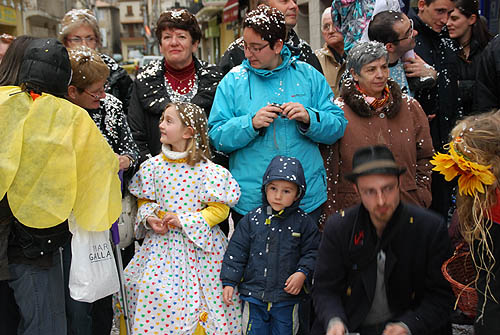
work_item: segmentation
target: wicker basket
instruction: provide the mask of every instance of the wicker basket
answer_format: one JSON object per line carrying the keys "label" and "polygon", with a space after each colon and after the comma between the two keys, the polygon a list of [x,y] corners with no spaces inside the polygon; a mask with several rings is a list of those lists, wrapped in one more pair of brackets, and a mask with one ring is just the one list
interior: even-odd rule
{"label": "wicker basket", "polygon": [[457,299],[455,304],[455,308],[458,306],[461,311],[466,315],[472,318],[476,317],[477,295],[474,284],[477,272],[469,251],[462,250],[463,244],[457,246],[454,254],[451,258],[444,262],[441,269],[444,276],[447,281],[450,282],[452,289]]}

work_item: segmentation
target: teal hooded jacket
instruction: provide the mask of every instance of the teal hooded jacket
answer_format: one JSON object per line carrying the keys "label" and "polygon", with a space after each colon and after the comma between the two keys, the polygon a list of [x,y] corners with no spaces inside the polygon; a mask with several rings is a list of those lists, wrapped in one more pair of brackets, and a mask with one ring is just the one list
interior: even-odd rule
{"label": "teal hooded jacket", "polygon": [[[312,212],[327,200],[326,175],[318,143],[332,144],[342,137],[347,123],[342,110],[334,104],[334,95],[324,76],[310,65],[293,57],[287,47],[283,46],[281,53],[282,63],[273,70],[259,69],[253,68],[247,60],[232,69],[222,80],[217,89],[208,122],[210,139],[216,149],[229,154],[229,169],[239,184],[242,192],[241,197],[234,210],[243,215],[261,204],[261,181],[267,166],[275,156],[280,155],[297,158],[303,166],[308,188],[300,206],[305,212]],[[252,119],[259,109],[271,103],[283,104],[287,102],[297,102],[302,104],[309,113],[310,121],[309,125],[282,117],[277,117],[269,127],[255,130],[252,125]]]}

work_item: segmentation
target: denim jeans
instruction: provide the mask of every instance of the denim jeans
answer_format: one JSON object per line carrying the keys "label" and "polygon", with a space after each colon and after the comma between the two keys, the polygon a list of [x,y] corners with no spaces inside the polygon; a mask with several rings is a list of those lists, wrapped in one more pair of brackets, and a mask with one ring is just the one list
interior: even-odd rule
{"label": "denim jeans", "polygon": [[298,304],[287,305],[278,307],[255,304],[247,301],[243,301],[242,315],[242,333],[246,335],[281,335],[286,334],[293,335],[297,334],[298,326]]}
{"label": "denim jeans", "polygon": [[38,267],[33,265],[19,264],[9,264],[9,268],[12,280],[9,281],[9,286],[13,289],[15,298],[18,305],[21,318],[18,329],[18,334],[35,335],[66,335],[66,320],[64,300],[64,296],[63,277],[61,269],[61,261],[59,252],[54,252],[53,265],[47,269]]}
{"label": "denim jeans", "polygon": [[92,335],[92,305],[94,304],[77,301],[71,298],[69,290],[69,276],[72,258],[71,245],[71,239],[64,247],[63,256],[65,301],[66,305],[68,335]]}

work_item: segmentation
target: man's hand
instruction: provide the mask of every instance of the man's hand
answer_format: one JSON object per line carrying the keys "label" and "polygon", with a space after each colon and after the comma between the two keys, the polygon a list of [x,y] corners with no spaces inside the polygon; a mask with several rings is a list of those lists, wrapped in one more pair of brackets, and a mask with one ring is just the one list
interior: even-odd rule
{"label": "man's hand", "polygon": [[385,328],[382,334],[385,335],[409,335],[406,328],[398,324],[388,324]]}
{"label": "man's hand", "polygon": [[306,278],[305,274],[302,272],[296,272],[293,274],[286,280],[285,285],[284,291],[290,294],[295,295],[299,294],[302,288],[304,282]]}
{"label": "man's hand", "polygon": [[329,326],[326,335],[344,335],[345,333],[345,328],[342,322],[338,321],[340,322],[335,322]]}
{"label": "man's hand", "polygon": [[431,66],[426,63],[422,58],[415,54],[415,58],[408,58],[405,60],[404,67],[407,77],[433,77],[435,80],[437,77],[437,73],[435,69]]}
{"label": "man's hand", "polygon": [[230,286],[225,286],[223,289],[223,300],[226,305],[233,305],[232,297],[234,292],[234,287]]}
{"label": "man's hand", "polygon": [[279,115],[282,111],[282,108],[272,105],[266,105],[258,111],[252,119],[252,125],[255,130],[262,128],[267,128]]}
{"label": "man's hand", "polygon": [[163,220],[153,216],[151,216],[146,219],[146,220],[149,225],[153,230],[156,233],[162,235],[166,233],[169,230],[168,225],[163,222]]}
{"label": "man's hand", "polygon": [[293,102],[290,102],[282,104],[282,114],[289,119],[299,121],[305,124],[309,124],[310,123],[310,119],[309,114],[302,104]]}

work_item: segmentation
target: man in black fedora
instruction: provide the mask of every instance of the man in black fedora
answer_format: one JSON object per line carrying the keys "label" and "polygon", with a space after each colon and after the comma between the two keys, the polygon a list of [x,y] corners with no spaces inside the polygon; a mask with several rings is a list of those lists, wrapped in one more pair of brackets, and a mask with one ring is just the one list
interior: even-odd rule
{"label": "man in black fedora", "polygon": [[353,156],[353,172],[345,177],[352,182],[361,199],[361,203],[329,218],[325,225],[317,261],[314,280],[313,299],[317,317],[312,334],[343,335],[346,331],[357,332],[363,335],[418,335],[451,334],[449,318],[453,300],[450,286],[441,273],[441,264],[451,256],[451,248],[444,220],[428,210],[400,202],[399,177],[406,169],[397,165],[391,151],[384,145],[360,148]]}

